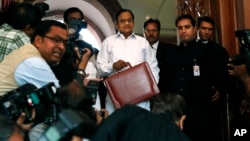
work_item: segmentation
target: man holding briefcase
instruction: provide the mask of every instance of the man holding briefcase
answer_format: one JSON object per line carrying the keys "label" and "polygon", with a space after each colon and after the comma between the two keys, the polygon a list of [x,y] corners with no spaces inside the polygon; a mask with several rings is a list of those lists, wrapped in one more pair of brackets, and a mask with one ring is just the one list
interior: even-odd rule
{"label": "man holding briefcase", "polygon": [[[137,35],[133,34],[134,20],[134,16],[131,10],[126,9],[122,9],[116,14],[115,21],[115,25],[118,31],[116,35],[113,35],[107,38],[103,41],[102,46],[97,57],[97,67],[99,70],[101,77],[106,77],[111,75],[118,71],[120,71],[128,67],[129,63],[132,66],[139,64],[143,62],[147,62],[148,63],[157,83],[160,76],[158,76],[159,70],[156,58],[152,53],[151,47],[146,39]],[[107,95],[105,105],[107,110],[111,113],[115,110],[113,105],[109,96]],[[139,106],[146,109],[150,110],[150,104],[148,100],[136,104]]]}

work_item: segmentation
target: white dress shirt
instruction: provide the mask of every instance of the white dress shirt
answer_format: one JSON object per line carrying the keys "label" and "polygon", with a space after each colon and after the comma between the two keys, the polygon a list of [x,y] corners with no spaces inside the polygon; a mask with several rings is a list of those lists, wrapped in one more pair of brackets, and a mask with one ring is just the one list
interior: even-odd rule
{"label": "white dress shirt", "polygon": [[152,47],[153,54],[156,56],[157,48],[158,48],[159,40],[158,41],[154,43],[151,47]]}
{"label": "white dress shirt", "polygon": [[[103,77],[108,76],[116,72],[113,69],[113,63],[114,63],[119,60],[123,60],[130,63],[132,67],[143,62],[147,62],[149,65],[154,76],[156,81],[158,82],[159,78],[159,70],[157,61],[155,56],[150,45],[146,39],[137,35],[133,34],[131,34],[126,40],[123,35],[118,32],[116,35],[113,35],[107,38],[103,41],[102,46],[99,51],[97,58],[97,67],[102,78]],[[106,109],[111,113],[115,110],[109,95],[107,95],[106,100]],[[136,104],[141,107],[149,110],[150,108],[150,104],[148,100]]]}

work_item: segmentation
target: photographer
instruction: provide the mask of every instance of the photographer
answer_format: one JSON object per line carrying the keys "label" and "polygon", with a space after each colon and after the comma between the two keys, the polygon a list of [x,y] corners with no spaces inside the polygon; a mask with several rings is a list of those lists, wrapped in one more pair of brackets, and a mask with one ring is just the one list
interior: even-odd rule
{"label": "photographer", "polygon": [[[81,10],[75,7],[74,7],[67,9],[64,13],[63,18],[64,16],[64,22],[68,25],[69,39],[73,44],[74,45],[70,48],[72,49],[72,47],[78,57],[77,56],[77,60],[75,60],[76,68],[80,71],[83,71],[83,74],[86,75],[85,70],[86,67],[89,59],[92,55],[93,53],[93,49],[91,45],[84,41],[79,39],[80,35],[79,33],[82,28],[86,28],[87,27],[87,23],[82,20],[84,20],[84,16]],[[82,72],[78,72],[80,73]]]}
{"label": "photographer", "polygon": [[[67,26],[64,24],[54,20],[44,20],[39,23],[38,26],[40,28],[36,28],[34,35],[32,39],[32,44],[27,44],[12,52],[4,58],[4,59],[0,64],[0,95],[3,96],[8,92],[12,90],[16,89],[28,83],[32,84],[39,89],[45,85],[49,83],[53,82],[56,87],[59,88],[57,95],[65,90],[65,91],[70,97],[74,98],[75,95],[80,95],[85,98],[87,94],[82,91],[84,91],[82,83],[74,79],[66,85],[62,86],[60,85],[58,80],[52,71],[50,67],[59,63],[66,50],[65,44],[68,40],[68,35]],[[42,117],[47,113],[35,111],[35,121],[37,117]],[[78,104],[73,101],[71,101],[71,104]],[[82,100],[77,97],[76,96],[77,100]],[[87,105],[88,103],[85,104],[90,107],[92,105]],[[70,104],[62,103],[68,105]]]}
{"label": "photographer", "polygon": [[249,97],[250,97],[250,76],[247,71],[247,66],[246,64],[236,65],[235,65],[231,63],[227,65],[232,69],[230,69],[228,70],[229,74],[234,76],[238,78],[243,82],[246,93],[246,96]]}
{"label": "photographer", "polygon": [[68,27],[68,38],[69,42],[66,45],[66,50],[65,54],[59,64],[55,66],[52,66],[52,69],[56,76],[59,80],[61,85],[66,85],[70,82],[75,78],[75,76],[79,74],[83,79],[89,75],[85,72],[85,70],[87,65],[90,57],[91,57],[93,53],[93,49],[91,45],[82,40],[79,39],[80,34],[79,33],[82,28],[86,28],[86,23],[82,21],[84,18],[82,11],[81,11],[77,8],[73,7],[66,10],[63,17],[64,17],[64,21]]}
{"label": "photographer", "polygon": [[[64,18],[64,22],[67,24],[68,28],[69,36],[68,34],[69,42],[66,48],[66,52],[62,59],[62,60],[58,66],[52,67],[52,68],[60,82],[61,85],[67,84],[69,82],[78,74],[78,75],[83,76],[84,85],[88,87],[92,87],[95,91],[93,95],[94,99],[98,99],[99,94],[98,93],[100,82],[103,78],[97,78],[98,73],[95,64],[95,62],[91,62],[90,59],[92,56],[93,58],[97,55],[98,51],[98,50],[92,47],[91,45],[84,41],[80,39],[80,33],[81,29],[86,28],[87,28],[87,24],[84,20],[84,16],[82,12],[79,8],[75,7],[72,7],[66,10],[65,11],[63,16]],[[95,102],[94,100],[96,109],[100,109],[100,103],[99,101]],[[65,74],[66,72],[67,76],[65,77],[64,73]]]}
{"label": "photographer", "polygon": [[[70,140],[74,138],[90,138],[93,134],[97,125],[105,118],[109,115],[106,110],[100,110],[105,113],[102,116],[99,111],[95,111],[92,107],[92,103],[88,96],[86,89],[81,84],[74,80],[74,81],[67,86],[71,89],[65,88],[59,89],[55,98],[56,105],[57,107],[56,120],[51,123],[44,122],[37,125],[32,128],[29,133],[29,137],[30,141],[37,141],[42,136],[47,136],[46,140],[53,138],[49,133],[51,128],[56,129],[57,132],[60,133],[60,141],[66,141]],[[70,109],[76,112],[70,114],[61,114],[66,109]],[[79,118],[82,120],[82,123],[79,123]],[[71,124],[63,124],[66,123],[73,123]],[[74,117],[79,115],[80,117]],[[40,141],[45,141],[44,139]],[[75,90],[74,92],[71,90]],[[63,129],[67,128],[67,130]],[[73,115],[76,114],[78,115]]]}
{"label": "photographer", "polygon": [[[250,74],[250,54],[249,50],[250,46],[249,34],[249,30],[239,30],[235,32],[235,34],[238,39],[240,43],[240,54],[233,56],[232,59],[229,60],[230,64],[229,62],[228,66],[230,69],[228,70],[229,74],[239,79],[244,89],[243,94],[243,100],[245,104],[250,105]],[[248,112],[250,111],[250,106],[246,106],[241,105],[241,113]],[[247,108],[249,109],[244,109]]]}
{"label": "photographer", "polygon": [[237,90],[235,91],[235,95],[231,99],[232,104],[231,108],[232,114],[231,119],[231,140],[234,141],[244,141],[249,140],[250,134],[248,133],[243,137],[245,138],[238,138],[234,136],[235,130],[240,128],[250,130],[250,120],[249,122],[250,114],[250,54],[249,49],[250,45],[249,36],[249,31],[245,30],[239,30],[235,32],[235,33],[241,44],[240,49],[240,54],[234,56],[228,61],[230,62],[228,65],[229,69],[228,71],[230,75],[234,76],[233,79],[235,83]]}
{"label": "photographer", "polygon": [[[231,119],[231,140],[234,141],[245,141],[249,140],[249,132],[248,134],[247,132],[246,137],[242,138],[238,138],[234,136],[235,130],[241,128],[245,129],[250,130],[250,120],[249,122],[250,114],[250,76],[247,70],[247,64],[235,65],[231,63],[227,65],[232,69],[230,69],[228,70],[229,74],[239,79],[239,81],[237,80],[236,84],[239,85],[238,91],[236,93],[235,98],[233,98],[232,110],[231,110],[233,113]],[[247,138],[248,136],[248,139],[245,139]]]}
{"label": "photographer", "polygon": [[[59,83],[49,66],[57,64],[59,62],[65,51],[65,46],[64,44],[68,37],[66,25],[56,21],[50,20],[45,20],[38,24],[38,29],[37,27],[31,40],[33,44],[26,44],[18,49],[12,52],[4,58],[4,60],[0,64],[0,96],[6,95],[6,93],[17,88],[22,86],[28,83],[35,85],[35,87],[40,88],[49,83],[53,82],[58,89],[60,87]],[[35,112],[36,117],[43,117],[44,113],[40,112]]]}

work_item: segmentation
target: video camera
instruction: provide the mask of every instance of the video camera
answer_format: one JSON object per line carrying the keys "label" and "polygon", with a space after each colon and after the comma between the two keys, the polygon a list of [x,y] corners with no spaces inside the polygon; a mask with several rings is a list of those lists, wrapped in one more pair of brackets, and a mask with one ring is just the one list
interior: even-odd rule
{"label": "video camera", "polygon": [[73,19],[69,20],[68,26],[69,40],[73,42],[77,40],[79,36],[79,31],[80,33],[81,29],[87,28],[87,22],[83,21],[80,19]]}
{"label": "video camera", "polygon": [[250,74],[250,29],[247,29],[243,30],[239,30],[235,31],[235,35],[238,39],[240,43],[240,54],[236,55],[232,58],[232,63],[235,65],[239,65],[246,64],[248,73]]}
{"label": "video camera", "polygon": [[88,116],[81,112],[70,109],[63,109],[59,114],[59,116],[58,121],[57,121],[51,125],[39,139],[38,141],[66,141],[71,140],[72,136],[75,136],[73,135],[83,138],[89,138],[94,134],[96,127],[95,123],[91,121],[88,117]]}
{"label": "video camera", "polygon": [[85,54],[84,53],[84,48],[90,48],[92,51],[92,46],[89,44],[83,41],[78,39],[79,38],[81,29],[87,28],[87,22],[83,21],[80,19],[73,19],[69,20],[68,27],[68,31],[69,35],[68,37],[69,41],[67,45],[66,45],[69,49],[73,49],[74,47],[78,47],[79,50],[81,55]]}
{"label": "video camera", "polygon": [[[48,83],[48,84],[39,89],[37,89],[34,85],[30,84],[26,84],[16,89],[9,92],[0,99],[0,112],[8,116],[14,120],[15,120],[19,117],[22,112],[24,112],[27,118],[26,117],[26,122],[36,121],[37,122],[49,120],[48,121],[54,120],[56,119],[55,114],[49,115],[44,114],[46,113],[38,113],[48,109],[53,108],[52,106],[54,103],[54,95],[56,92],[56,88],[54,84],[55,83]],[[32,110],[35,109],[36,111],[36,118],[33,121],[32,117]]]}
{"label": "video camera", "polygon": [[238,39],[240,43],[241,47],[240,48],[240,52],[243,53],[248,52],[250,49],[250,29],[246,29],[244,30],[239,30],[235,31],[235,35]]}

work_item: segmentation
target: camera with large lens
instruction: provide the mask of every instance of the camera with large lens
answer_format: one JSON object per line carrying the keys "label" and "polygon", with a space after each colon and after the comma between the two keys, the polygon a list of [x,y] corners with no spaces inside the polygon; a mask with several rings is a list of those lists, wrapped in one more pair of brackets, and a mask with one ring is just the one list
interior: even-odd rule
{"label": "camera with large lens", "polygon": [[82,19],[72,19],[70,20],[69,21],[68,26],[69,40],[73,42],[77,40],[79,37],[79,33],[81,30],[82,29],[87,28],[87,24],[86,22],[81,20]]}
{"label": "camera with large lens", "polygon": [[239,30],[235,31],[235,35],[238,39],[240,43],[240,54],[236,55],[232,58],[232,63],[235,65],[239,65],[246,64],[248,73],[250,74],[250,30],[248,29],[244,29],[246,30]]}
{"label": "camera with large lens", "polygon": [[235,36],[237,37],[240,44],[240,53],[243,54],[247,52],[249,52],[250,48],[250,29],[247,29],[243,30],[239,30],[235,31]]}
{"label": "camera with large lens", "polygon": [[92,46],[84,41],[83,40],[79,40],[80,33],[81,29],[87,28],[87,22],[83,21],[80,19],[71,19],[70,21],[69,19],[68,28],[68,32],[69,34],[68,38],[69,40],[68,45],[66,45],[68,48],[72,50],[74,47],[78,47],[79,50],[81,55],[85,54],[84,53],[84,48],[89,48],[92,52]]}
{"label": "camera with large lens", "polygon": [[[55,119],[57,117],[54,117],[55,114],[48,115],[44,113],[47,109],[51,109],[53,104],[54,104],[54,96],[56,92],[56,87],[55,89],[54,83],[48,83],[48,84],[39,89],[37,89],[34,85],[30,84],[26,84],[16,89],[9,92],[2,97],[1,96],[0,103],[0,112],[8,116],[14,120],[15,120],[19,117],[22,112],[24,112],[26,116],[26,122],[30,122],[35,120],[36,122],[40,122],[42,121]],[[36,112],[36,116],[34,120],[32,118],[32,112],[35,108]]]}

